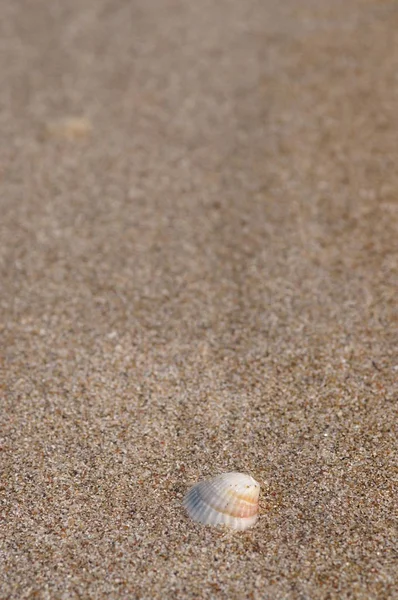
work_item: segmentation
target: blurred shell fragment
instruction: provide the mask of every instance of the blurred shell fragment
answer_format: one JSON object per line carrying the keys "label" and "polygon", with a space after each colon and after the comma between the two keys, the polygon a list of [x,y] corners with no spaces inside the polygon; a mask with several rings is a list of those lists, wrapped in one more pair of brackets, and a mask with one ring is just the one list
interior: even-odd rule
{"label": "blurred shell fragment", "polygon": [[224,525],[235,530],[244,530],[254,525],[258,517],[258,502],[260,486],[250,475],[234,472],[219,475],[208,481],[200,482],[190,489],[184,499],[183,504],[192,519],[205,525]]}

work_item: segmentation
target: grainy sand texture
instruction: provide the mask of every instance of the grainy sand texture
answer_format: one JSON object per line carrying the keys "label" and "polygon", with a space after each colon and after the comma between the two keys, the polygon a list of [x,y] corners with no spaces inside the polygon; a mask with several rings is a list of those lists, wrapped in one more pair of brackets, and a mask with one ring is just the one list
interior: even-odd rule
{"label": "grainy sand texture", "polygon": [[[398,278],[398,1],[384,0],[2,0],[0,4],[0,599],[62,600],[392,600],[398,598],[397,508]],[[181,505],[184,494],[197,481],[232,469],[248,473],[261,483],[260,518],[255,528],[236,533],[192,523]]]}

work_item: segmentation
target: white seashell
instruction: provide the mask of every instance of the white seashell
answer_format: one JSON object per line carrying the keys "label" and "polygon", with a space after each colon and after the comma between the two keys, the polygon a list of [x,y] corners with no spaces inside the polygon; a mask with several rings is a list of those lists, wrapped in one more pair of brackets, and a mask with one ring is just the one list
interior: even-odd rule
{"label": "white seashell", "polygon": [[260,486],[250,475],[234,472],[219,475],[208,481],[200,482],[190,489],[184,499],[183,504],[192,519],[206,525],[225,525],[236,530],[244,530],[254,525],[258,517],[258,502]]}

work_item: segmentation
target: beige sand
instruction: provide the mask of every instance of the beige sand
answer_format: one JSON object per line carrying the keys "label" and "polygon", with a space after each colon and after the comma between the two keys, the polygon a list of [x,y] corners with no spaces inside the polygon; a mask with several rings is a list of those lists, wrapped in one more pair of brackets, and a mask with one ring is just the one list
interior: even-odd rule
{"label": "beige sand", "polygon": [[[397,383],[398,3],[392,0],[37,0],[0,3],[1,395],[0,436],[1,492],[0,599],[90,599],[398,599],[396,516],[397,456]],[[239,535],[190,523],[180,505],[191,483],[212,474],[235,469],[251,473],[262,484],[261,517],[256,527]]]}

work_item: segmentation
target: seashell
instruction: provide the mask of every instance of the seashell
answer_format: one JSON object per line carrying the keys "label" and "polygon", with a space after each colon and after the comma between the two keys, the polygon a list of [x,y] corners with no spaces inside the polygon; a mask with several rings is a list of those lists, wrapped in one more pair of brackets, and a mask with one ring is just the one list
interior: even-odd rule
{"label": "seashell", "polygon": [[244,530],[254,525],[258,517],[258,501],[260,489],[260,485],[249,475],[236,472],[232,472],[219,475],[208,481],[200,482],[190,489],[184,499],[183,504],[192,519],[205,525],[223,525],[236,530]]}

